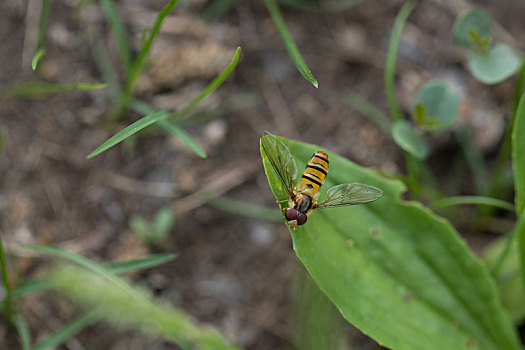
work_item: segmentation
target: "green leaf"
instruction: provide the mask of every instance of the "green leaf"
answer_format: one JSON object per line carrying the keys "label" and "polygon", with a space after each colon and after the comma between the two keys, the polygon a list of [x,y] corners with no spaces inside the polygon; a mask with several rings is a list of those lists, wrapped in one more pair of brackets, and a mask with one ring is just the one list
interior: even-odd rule
{"label": "green leaf", "polygon": [[[93,309],[97,317],[103,318],[120,328],[124,327],[147,334],[161,336],[168,341],[177,344],[183,349],[201,349],[205,350],[234,349],[239,349],[230,344],[226,337],[213,328],[202,326],[196,322],[186,313],[152,297],[152,295],[142,288],[134,287],[122,279],[106,271],[100,273],[91,268],[87,270],[71,265],[57,267],[50,275],[49,278],[57,292],[61,293],[80,306]],[[99,266],[96,270],[105,270]]]}
{"label": "green leaf", "polygon": [[[113,273],[117,274],[121,274],[132,271],[136,271],[145,269],[169,262],[175,258],[175,254],[153,254],[144,257],[125,261],[103,264],[103,266]],[[29,293],[46,291],[52,288],[51,283],[45,279],[36,279],[18,284],[12,291],[12,297],[17,298]]]}
{"label": "green leaf", "polygon": [[292,60],[303,77],[308,81],[316,88],[318,88],[318,83],[304,60],[291,35],[288,29],[280,11],[276,2],[276,0],[265,0],[266,6],[281,36],[283,42]]}
{"label": "green leaf", "polygon": [[454,41],[459,45],[467,49],[474,50],[487,48],[482,46],[484,42],[490,42],[491,36],[491,20],[488,14],[484,11],[477,9],[471,9],[458,16],[454,24],[452,32]]}
{"label": "green leaf", "polygon": [[512,159],[515,187],[515,197],[516,211],[518,215],[522,214],[525,208],[525,92],[521,97],[515,117],[514,126],[512,133]]}
{"label": "green leaf", "polygon": [[[483,253],[483,257],[489,267],[494,274],[500,293],[503,306],[507,311],[515,324],[518,325],[525,319],[525,285],[523,281],[521,272],[520,251],[517,240],[511,239],[513,237],[508,237],[494,241],[487,247]],[[505,259],[501,261],[502,254]],[[507,246],[510,241],[511,245]],[[508,252],[504,253],[508,248]]]}
{"label": "green leaf", "polygon": [[244,217],[277,222],[281,221],[281,216],[278,209],[256,205],[251,202],[230,199],[225,197],[213,196],[213,198],[209,200],[208,204],[221,211]]}
{"label": "green leaf", "polygon": [[18,333],[20,342],[23,350],[29,350],[31,341],[30,338],[30,332],[29,327],[27,323],[20,315],[16,315],[13,320],[13,323]]}
{"label": "green leaf", "polygon": [[110,138],[98,147],[87,156],[88,159],[93,157],[105,151],[128,138],[143,129],[150,125],[168,117],[169,116],[168,112],[163,110],[159,110],[159,111],[149,114],[140,119],[122,130]]}
{"label": "green leaf", "polygon": [[[347,320],[384,347],[401,350],[484,349],[520,349],[518,337],[500,303],[495,284],[486,268],[470,250],[451,225],[417,202],[407,202],[400,199],[401,192],[406,189],[400,182],[387,180],[329,151],[330,170],[321,191],[320,200],[326,198],[326,189],[341,183],[359,182],[381,188],[384,192],[383,197],[373,203],[356,206],[316,210],[306,224],[290,231],[295,252],[322,291],[328,296]],[[305,165],[318,146],[282,139],[299,164]],[[266,173],[275,198],[286,198],[286,192],[261,148]]]}
{"label": "green leaf", "polygon": [[6,87],[0,95],[0,97],[10,98],[11,97],[34,97],[42,94],[66,92],[77,90],[81,91],[104,88],[108,85],[99,83],[91,84],[86,83],[72,84],[59,84],[40,82],[34,82],[32,83],[19,84]]}
{"label": "green leaf", "polygon": [[406,2],[400,10],[395,20],[390,38],[384,75],[385,85],[385,90],[390,111],[390,112],[396,121],[401,121],[403,117],[397,102],[394,83],[394,76],[398,49],[401,38],[404,25],[415,5],[411,2]]}
{"label": "green leaf", "polygon": [[206,158],[207,155],[204,149],[183,129],[179,126],[166,120],[160,120],[159,125],[171,133],[180,140],[191,150],[198,156],[201,158]]}
{"label": "green leaf", "polygon": [[72,321],[68,322],[65,326],[61,328],[36,345],[31,348],[31,350],[38,350],[53,349],[60,345],[66,340],[78,333],[83,329],[89,325],[94,323],[98,321],[100,317],[96,313],[92,312],[86,312]]}
{"label": "green leaf", "polygon": [[154,267],[171,261],[175,258],[175,254],[153,254],[140,258],[118,262],[109,263],[102,265],[113,273],[118,274],[126,273],[126,272],[142,270]]}
{"label": "green leaf", "polygon": [[121,58],[126,75],[129,76],[132,66],[131,52],[129,48],[128,41],[125,29],[121,19],[119,15],[114,6],[113,0],[101,0],[100,3],[102,9],[111,27],[116,40],[117,45]]}
{"label": "green leaf", "polygon": [[454,196],[440,199],[432,203],[431,208],[434,209],[438,209],[450,206],[461,205],[483,205],[496,207],[502,209],[513,212],[516,210],[512,204],[505,201],[493,198],[480,196]]}
{"label": "green leaf", "polygon": [[492,47],[487,53],[475,53],[469,58],[468,67],[471,73],[480,81],[486,84],[495,84],[501,82],[516,73],[520,67],[521,60],[511,48],[503,44],[499,44]]}
{"label": "green leaf", "polygon": [[146,219],[141,216],[137,215],[132,215],[129,221],[129,225],[132,231],[140,237],[145,243],[150,244],[154,241],[153,235],[153,230],[150,224],[146,220]]}
{"label": "green leaf", "polygon": [[[413,117],[424,130],[443,131],[451,127],[457,118],[459,110],[459,96],[446,86],[442,81],[434,80],[427,83],[420,88],[413,103]],[[424,106],[424,112],[422,116],[421,112],[422,107],[419,107],[420,111],[419,120],[418,119],[418,106]]]}
{"label": "green leaf", "polygon": [[418,159],[425,159],[428,155],[428,147],[425,141],[420,134],[417,133],[409,122],[405,121],[398,121],[393,124],[392,130],[392,136],[394,140],[398,146]]}
{"label": "green leaf", "polygon": [[162,239],[166,237],[169,233],[173,226],[175,219],[175,214],[173,208],[169,206],[160,209],[156,214],[154,220],[153,225],[155,232],[155,234],[158,239]]}
{"label": "green leaf", "polygon": [[371,103],[361,97],[357,95],[352,93],[348,93],[344,98],[344,102],[368,118],[373,122],[386,134],[390,135],[392,126],[391,120],[380,110]]}
{"label": "green leaf", "polygon": [[43,48],[39,48],[41,49],[38,49],[34,56],[32,60],[32,70],[35,71],[39,62],[43,57],[45,53],[45,49]]}

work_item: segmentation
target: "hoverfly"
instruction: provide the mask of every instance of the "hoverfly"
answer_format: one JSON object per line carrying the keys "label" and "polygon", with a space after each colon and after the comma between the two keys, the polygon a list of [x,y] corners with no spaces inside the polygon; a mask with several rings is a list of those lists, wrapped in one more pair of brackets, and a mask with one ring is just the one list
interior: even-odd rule
{"label": "hoverfly", "polygon": [[306,223],[309,214],[315,209],[320,209],[350,205],[369,203],[379,199],[383,194],[382,190],[373,186],[358,183],[342,184],[330,188],[327,192],[327,199],[319,203],[317,201],[320,193],[320,189],[328,173],[328,155],[322,151],[315,152],[306,166],[298,187],[294,182],[298,171],[296,163],[288,148],[277,137],[265,131],[261,139],[262,147],[274,170],[288,194],[288,200],[277,202],[288,202],[288,206],[284,210],[284,215],[290,226],[302,225]]}

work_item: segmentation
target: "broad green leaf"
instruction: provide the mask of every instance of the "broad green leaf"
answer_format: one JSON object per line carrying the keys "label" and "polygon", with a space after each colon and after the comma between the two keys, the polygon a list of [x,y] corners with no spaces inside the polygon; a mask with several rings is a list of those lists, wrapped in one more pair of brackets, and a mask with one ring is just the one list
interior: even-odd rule
{"label": "broad green leaf", "polygon": [[477,9],[472,9],[458,16],[453,27],[453,38],[456,43],[464,48],[473,50],[485,48],[481,45],[486,41],[491,39],[491,20],[488,14],[484,11]]}
{"label": "broad green leaf", "polygon": [[516,73],[520,69],[521,60],[511,48],[503,44],[499,44],[492,47],[487,53],[475,53],[469,58],[468,67],[471,73],[480,81],[486,84],[495,84],[501,82]]}
{"label": "broad green leaf", "polygon": [[516,211],[519,216],[523,213],[525,206],[525,92],[521,97],[515,117],[512,135],[512,158],[514,178],[515,188],[515,197]]}
{"label": "broad green leaf", "polygon": [[409,122],[405,121],[398,121],[393,124],[392,130],[392,136],[394,140],[398,146],[418,159],[425,159],[428,155],[428,147],[425,141],[420,134],[417,133]]}
{"label": "broad green leaf", "polygon": [[275,0],[265,0],[266,6],[279,32],[290,57],[303,77],[308,81],[316,88],[318,88],[318,83],[308,67],[294,41],[290,33],[282,16],[278,6]]}
{"label": "broad green leaf", "polygon": [[[402,201],[399,196],[406,189],[400,182],[387,180],[329,151],[330,169],[319,199],[325,199],[327,189],[337,184],[358,182],[378,187],[384,191],[383,197],[373,203],[348,207],[315,210],[306,224],[290,231],[295,252],[322,291],[327,295],[349,322],[387,348],[404,350],[457,349],[520,349],[518,337],[500,303],[495,284],[486,268],[471,251],[449,223],[418,203]],[[318,146],[282,139],[300,165],[305,165]],[[286,198],[287,194],[261,149],[270,186],[277,199]]]}
{"label": "broad green leaf", "polygon": [[429,130],[442,131],[451,127],[457,118],[459,107],[459,97],[446,85],[442,82],[437,80],[433,80],[422,86],[418,91],[415,99],[413,103],[414,119],[417,119],[416,114],[417,106],[420,105],[424,106],[424,118],[419,118],[423,120],[418,120],[419,125],[424,129]]}

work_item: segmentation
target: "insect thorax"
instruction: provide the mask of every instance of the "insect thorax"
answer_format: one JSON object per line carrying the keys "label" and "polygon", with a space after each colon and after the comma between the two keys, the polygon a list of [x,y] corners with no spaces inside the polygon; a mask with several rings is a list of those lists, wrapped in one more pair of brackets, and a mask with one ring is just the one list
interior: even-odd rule
{"label": "insect thorax", "polygon": [[309,188],[297,191],[295,198],[289,205],[302,213],[307,214],[312,208],[314,204],[314,191]]}

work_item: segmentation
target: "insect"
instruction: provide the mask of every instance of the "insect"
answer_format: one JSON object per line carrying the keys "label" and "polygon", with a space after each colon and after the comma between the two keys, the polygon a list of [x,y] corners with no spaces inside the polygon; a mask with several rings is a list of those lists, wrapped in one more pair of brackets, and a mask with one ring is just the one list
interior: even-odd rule
{"label": "insect", "polygon": [[383,194],[382,190],[373,186],[358,183],[342,184],[330,188],[327,192],[327,199],[318,203],[320,189],[327,175],[329,162],[327,153],[320,151],[314,153],[303,172],[299,186],[294,183],[298,171],[296,163],[288,148],[277,137],[265,131],[261,139],[263,149],[274,170],[288,194],[288,200],[277,202],[288,202],[288,206],[284,210],[284,215],[290,226],[302,225],[306,223],[309,214],[315,209],[320,209],[350,205],[369,203],[379,199]]}

